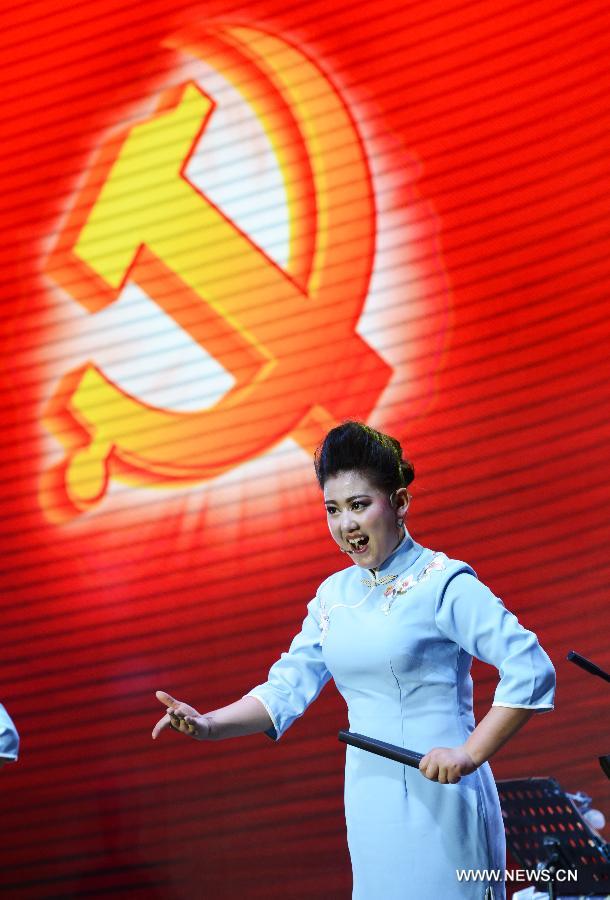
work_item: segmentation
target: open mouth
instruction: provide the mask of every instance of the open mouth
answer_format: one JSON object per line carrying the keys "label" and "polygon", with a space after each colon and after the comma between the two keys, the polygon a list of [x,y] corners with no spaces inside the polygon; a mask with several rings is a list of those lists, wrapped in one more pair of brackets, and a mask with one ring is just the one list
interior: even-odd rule
{"label": "open mouth", "polygon": [[369,542],[368,536],[361,536],[347,539],[350,549],[346,552],[357,555],[365,552]]}

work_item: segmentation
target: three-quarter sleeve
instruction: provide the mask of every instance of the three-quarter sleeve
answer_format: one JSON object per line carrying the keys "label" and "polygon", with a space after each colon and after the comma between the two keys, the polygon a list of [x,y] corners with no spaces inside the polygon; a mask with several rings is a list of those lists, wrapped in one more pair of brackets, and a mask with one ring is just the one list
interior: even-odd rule
{"label": "three-quarter sleeve", "polygon": [[547,654],[541,647],[535,634],[522,626],[514,614],[508,611],[498,597],[472,574],[462,571],[449,578],[441,589],[437,598],[435,614],[436,623],[441,632],[473,656],[496,667],[501,674],[492,705],[528,709],[541,712],[553,709],[555,685],[555,670]]}
{"label": "three-quarter sleeve", "polygon": [[2,704],[0,704],[0,758],[7,760],[16,761],[18,757],[19,745],[19,736],[12,720],[8,713]]}
{"label": "three-quarter sleeve", "polygon": [[251,696],[260,701],[267,711],[274,726],[265,733],[274,740],[278,740],[294,721],[304,713],[310,703],[314,701],[331,676],[323,659],[320,638],[320,610],[317,596],[307,606],[308,611],[300,631],[294,638],[287,652],[283,653],[270,669],[267,681],[253,688],[246,696]]}

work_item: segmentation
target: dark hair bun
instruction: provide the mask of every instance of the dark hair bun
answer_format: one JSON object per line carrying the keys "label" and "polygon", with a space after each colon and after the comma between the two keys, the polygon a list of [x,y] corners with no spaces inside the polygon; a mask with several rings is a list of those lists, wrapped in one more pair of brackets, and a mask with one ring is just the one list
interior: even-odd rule
{"label": "dark hair bun", "polygon": [[414,467],[410,461],[402,459],[400,464],[403,480],[404,486],[407,487],[413,482],[415,476]]}
{"label": "dark hair bun", "polygon": [[401,445],[398,440],[358,421],[347,421],[329,432],[314,456],[314,463],[319,484],[322,488],[327,479],[342,471],[356,470],[364,472],[379,489],[391,492],[403,487],[408,487],[414,479],[414,469],[411,463],[404,459]]}

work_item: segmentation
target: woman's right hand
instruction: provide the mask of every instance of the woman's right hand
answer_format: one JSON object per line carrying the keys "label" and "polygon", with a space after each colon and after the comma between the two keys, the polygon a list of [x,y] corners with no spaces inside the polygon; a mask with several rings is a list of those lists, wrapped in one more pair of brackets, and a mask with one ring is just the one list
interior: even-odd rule
{"label": "woman's right hand", "polygon": [[156,698],[167,707],[165,714],[155,725],[152,732],[152,738],[156,739],[161,732],[167,729],[175,730],[199,740],[210,739],[211,729],[209,719],[190,706],[175,699],[164,691],[156,691]]}

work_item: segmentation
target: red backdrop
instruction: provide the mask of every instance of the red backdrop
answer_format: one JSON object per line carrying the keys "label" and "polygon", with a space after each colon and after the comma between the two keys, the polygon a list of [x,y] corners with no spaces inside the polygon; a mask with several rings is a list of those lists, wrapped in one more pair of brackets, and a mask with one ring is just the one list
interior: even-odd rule
{"label": "red backdrop", "polygon": [[[362,418],[401,437],[418,472],[409,528],[419,541],[468,561],[543,642],[558,670],[557,709],[531,723],[494,761],[496,778],[554,774],[567,790],[583,789],[610,815],[610,796],[595,756],[609,751],[607,686],[563,661],[571,647],[610,669],[607,635],[608,429],[609,44],[606,2],[322,3],[149,2],[63,4],[47,2],[16,3],[2,11],[2,372],[3,599],[0,695],[22,733],[22,759],[2,774],[4,895],[19,897],[348,897],[351,882],[342,815],[342,750],[335,739],[346,713],[331,686],[276,747],[261,736],[205,746],[169,735],[151,743],[158,687],[208,710],[238,697],[259,681],[298,627],[308,598],[325,576],[343,563],[330,542],[311,464],[311,449],[327,425],[346,416]],[[496,675],[477,666],[479,711],[490,702]],[[148,135],[130,157],[131,140]]]}

